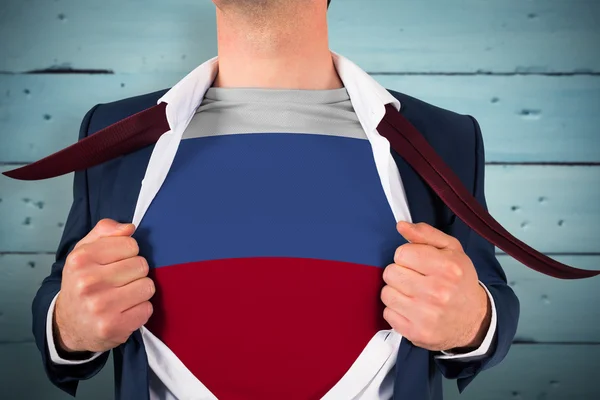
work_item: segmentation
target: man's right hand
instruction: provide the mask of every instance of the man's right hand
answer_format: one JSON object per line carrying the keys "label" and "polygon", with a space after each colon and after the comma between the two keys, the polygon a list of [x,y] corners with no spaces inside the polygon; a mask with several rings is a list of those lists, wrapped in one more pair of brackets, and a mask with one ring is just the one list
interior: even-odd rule
{"label": "man's right hand", "polygon": [[149,269],[148,264],[144,258],[138,255],[139,250],[136,240],[131,237],[135,229],[134,224],[120,224],[110,219],[103,219],[78,243],[67,257],[62,274],[62,285],[55,304],[54,320],[55,344],[66,352],[101,352],[109,350],[125,342],[133,332],[146,323],[152,314],[153,309],[149,300],[155,292],[154,282],[147,276]]}

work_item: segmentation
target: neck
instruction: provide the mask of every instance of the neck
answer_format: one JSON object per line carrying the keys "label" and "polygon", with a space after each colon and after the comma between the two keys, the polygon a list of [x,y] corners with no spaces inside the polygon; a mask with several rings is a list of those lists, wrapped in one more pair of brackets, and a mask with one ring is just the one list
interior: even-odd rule
{"label": "neck", "polygon": [[218,72],[213,87],[233,87],[320,90],[342,88],[343,84],[336,71],[328,44],[328,34],[326,8],[326,2],[279,2],[280,6],[267,9],[258,7],[239,9],[232,6],[223,10],[217,7]]}

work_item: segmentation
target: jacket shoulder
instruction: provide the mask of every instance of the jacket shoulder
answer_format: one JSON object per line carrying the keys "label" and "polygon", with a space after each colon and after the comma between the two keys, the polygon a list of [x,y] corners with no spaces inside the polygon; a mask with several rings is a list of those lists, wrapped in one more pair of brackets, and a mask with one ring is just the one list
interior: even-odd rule
{"label": "jacket shoulder", "polygon": [[161,90],[119,100],[107,103],[98,104],[95,109],[89,123],[88,134],[91,134],[108,126],[139,112],[156,105],[158,100],[169,90],[167,89]]}
{"label": "jacket shoulder", "polygon": [[453,142],[467,140],[474,140],[475,126],[475,122],[473,117],[439,107],[403,93],[387,89],[401,104],[401,113],[426,136],[428,140],[452,140]]}
{"label": "jacket shoulder", "polygon": [[401,102],[401,114],[413,124],[442,158],[456,171],[463,169],[471,172],[475,169],[479,130],[479,126],[474,117],[462,114],[436,106],[411,96],[387,89],[391,94]]}

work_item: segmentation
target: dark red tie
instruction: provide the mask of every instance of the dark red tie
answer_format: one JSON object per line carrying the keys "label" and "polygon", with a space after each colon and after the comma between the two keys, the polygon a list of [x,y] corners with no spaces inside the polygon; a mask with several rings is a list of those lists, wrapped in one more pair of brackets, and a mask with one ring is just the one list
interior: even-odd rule
{"label": "dark red tie", "polygon": [[[478,234],[525,265],[537,271],[550,276],[563,279],[580,279],[599,275],[600,271],[583,270],[560,263],[544,255],[513,236],[492,217],[473,196],[414,126],[391,105],[387,104],[385,116],[377,128],[378,132],[388,139],[392,148],[413,168],[455,214]],[[162,134],[169,130],[165,112],[166,102],[160,104],[129,117],[97,132],[60,151],[31,164],[3,173],[9,177],[22,180],[37,180],[51,178],[78,170],[82,170],[155,143]]]}

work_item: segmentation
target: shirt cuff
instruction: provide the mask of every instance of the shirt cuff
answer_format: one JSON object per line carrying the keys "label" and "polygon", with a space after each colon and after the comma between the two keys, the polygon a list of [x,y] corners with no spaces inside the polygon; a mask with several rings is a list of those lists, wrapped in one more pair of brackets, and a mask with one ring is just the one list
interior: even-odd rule
{"label": "shirt cuff", "polygon": [[479,348],[467,353],[456,354],[450,352],[442,351],[443,354],[435,356],[435,358],[440,359],[448,360],[449,359],[460,359],[486,355],[490,349],[496,332],[497,318],[495,303],[493,297],[489,291],[483,283],[480,280],[479,282],[485,290],[490,300],[492,313],[490,325],[487,333]]}
{"label": "shirt cuff", "polygon": [[82,360],[70,360],[60,357],[56,348],[54,339],[53,334],[53,316],[55,307],[55,303],[58,295],[58,292],[51,303],[48,311],[46,325],[47,343],[49,351],[51,361],[55,364],[64,365],[75,365],[84,364],[89,362],[95,359],[100,356],[103,352],[98,352],[93,354],[90,358]]}

